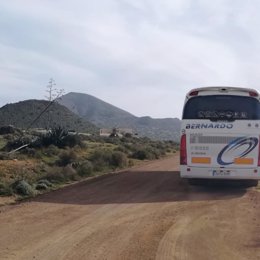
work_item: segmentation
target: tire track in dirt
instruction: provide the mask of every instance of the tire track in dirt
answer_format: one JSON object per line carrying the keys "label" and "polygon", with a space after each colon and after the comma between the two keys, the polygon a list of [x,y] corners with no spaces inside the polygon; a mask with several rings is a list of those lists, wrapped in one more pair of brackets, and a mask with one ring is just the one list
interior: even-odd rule
{"label": "tire track in dirt", "polygon": [[[157,260],[162,259],[176,259],[180,260],[205,259],[222,259],[227,260],[234,259],[260,259],[260,252],[259,247],[260,243],[259,222],[260,213],[256,206],[259,205],[259,193],[250,189],[242,198],[234,198],[230,200],[222,199],[215,201],[193,202],[193,204],[189,204],[176,221],[166,233],[159,245],[156,257]],[[225,191],[223,195],[225,198]],[[254,201],[254,203],[249,202]]]}
{"label": "tire track in dirt", "polygon": [[131,259],[186,259],[190,260],[223,259],[235,260],[246,259],[252,260],[260,259],[260,231],[259,212],[260,193],[253,189],[222,187],[193,187],[188,185],[186,181],[180,179],[178,169],[178,155],[153,162],[146,165],[115,175],[69,186],[61,190],[40,196],[28,202],[1,208],[0,219],[0,259],[110,259],[114,260]]}

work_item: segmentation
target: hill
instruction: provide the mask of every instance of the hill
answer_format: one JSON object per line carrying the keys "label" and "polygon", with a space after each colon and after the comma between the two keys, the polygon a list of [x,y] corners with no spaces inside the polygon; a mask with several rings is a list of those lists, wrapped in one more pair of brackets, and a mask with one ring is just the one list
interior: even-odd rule
{"label": "hill", "polygon": [[[73,130],[83,132],[88,132],[90,133],[97,132],[97,127],[78,116],[65,107],[55,102],[54,102],[31,127],[36,128],[48,128],[58,126],[60,126],[68,130]],[[0,126],[12,125],[19,128],[26,129],[44,110],[48,105],[50,101],[40,100],[26,100],[20,102],[6,105],[0,108]]]}
{"label": "hill", "polygon": [[115,127],[124,128],[132,128],[137,132],[139,136],[146,136],[153,139],[170,140],[179,140],[180,125],[180,121],[178,118],[174,118],[154,119],[148,116],[144,117],[137,117],[128,112],[116,107],[93,96],[86,94],[70,92],[59,99],[58,102],[85,119],[94,124],[102,128],[111,128]]}
{"label": "hill", "polygon": [[63,96],[57,101],[62,105],[66,107],[73,112],[78,115],[86,119],[96,125],[100,127],[112,127],[119,126],[125,127],[132,124],[137,117],[123,110],[101,100],[93,96],[85,94],[71,92]]}

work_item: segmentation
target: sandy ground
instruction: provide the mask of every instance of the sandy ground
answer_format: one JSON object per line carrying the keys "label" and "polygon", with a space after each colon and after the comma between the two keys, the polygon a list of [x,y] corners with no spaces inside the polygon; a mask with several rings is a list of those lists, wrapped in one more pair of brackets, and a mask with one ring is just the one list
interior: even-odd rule
{"label": "sandy ground", "polygon": [[90,182],[83,182],[36,198],[28,202],[0,208],[0,259],[114,259],[178,259],[197,260],[219,259],[223,260],[260,259],[260,193],[255,188],[229,187],[193,187],[188,185],[186,181],[180,179],[178,168],[178,156],[163,159],[129,171]]}

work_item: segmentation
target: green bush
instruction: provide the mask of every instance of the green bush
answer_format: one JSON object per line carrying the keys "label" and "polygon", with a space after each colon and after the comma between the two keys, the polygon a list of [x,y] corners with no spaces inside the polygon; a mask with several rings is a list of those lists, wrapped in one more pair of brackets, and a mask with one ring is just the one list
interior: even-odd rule
{"label": "green bush", "polygon": [[51,168],[49,172],[46,174],[44,178],[50,182],[55,184],[56,183],[62,183],[66,181],[66,178],[63,173],[62,173],[60,168],[53,167],[55,168]]}
{"label": "green bush", "polygon": [[132,138],[133,136],[133,134],[129,133],[125,133],[124,136],[126,138]]}
{"label": "green bush", "polygon": [[73,146],[79,145],[80,147],[85,145],[84,144],[82,141],[81,137],[79,135],[75,134],[72,135],[68,135],[63,139],[62,143],[62,147],[67,147],[65,146],[71,147],[75,147]]}
{"label": "green bush", "polygon": [[7,160],[11,159],[11,155],[9,153],[5,152],[0,152],[0,160]]}
{"label": "green bush", "polygon": [[49,147],[45,149],[45,154],[48,156],[54,156],[59,154],[59,148],[56,146],[52,144],[49,146],[47,146]]}
{"label": "green bush", "polygon": [[[50,170],[48,174],[45,175],[44,179],[45,179],[53,184],[65,183],[65,182],[78,180],[80,179],[76,171],[71,165],[67,165],[67,166],[61,168],[59,167],[55,167]],[[47,186],[47,182],[46,181],[42,183],[45,183]]]}
{"label": "green bush", "polygon": [[106,149],[96,149],[91,155],[89,159],[93,164],[95,172],[96,171],[98,171],[105,170],[103,169],[109,167],[111,161],[112,155],[111,151]]}
{"label": "green bush", "polygon": [[113,136],[109,137],[108,136],[105,140],[106,143],[117,144],[115,145],[120,144],[120,142],[121,142],[119,137]]}
{"label": "green bush", "polygon": [[37,191],[38,190],[47,190],[49,187],[44,183],[37,183],[35,187]]}
{"label": "green bush", "polygon": [[13,194],[11,193],[13,193],[11,188],[8,184],[4,183],[0,183],[0,196],[9,196]]}
{"label": "green bush", "polygon": [[117,151],[127,154],[129,153],[129,149],[128,149],[124,146],[122,145],[120,145],[113,150],[116,151]]}
{"label": "green bush", "polygon": [[32,137],[26,136],[21,136],[23,137],[16,138],[7,142],[6,146],[2,149],[6,151],[11,151],[16,149],[22,146],[27,144],[31,144],[32,140]]}
{"label": "green bush", "polygon": [[39,184],[43,184],[47,186],[47,187],[51,187],[52,185],[52,183],[46,179],[41,179],[36,183]]}
{"label": "green bush", "polygon": [[59,160],[58,158],[57,164],[60,166],[65,166],[69,164],[73,163],[77,161],[77,155],[74,151],[70,150],[65,150],[67,151],[63,151],[59,156]]}
{"label": "green bush", "polygon": [[33,144],[34,147],[47,147],[51,145],[58,146],[56,147],[63,148],[67,146],[70,147],[73,147],[77,145],[82,145],[81,137],[78,135],[72,135],[68,133],[68,131],[60,127],[56,127],[52,129],[48,132],[48,133],[39,137]]}
{"label": "green bush", "polygon": [[120,168],[124,167],[128,165],[128,161],[127,156],[126,154],[120,151],[113,151],[106,149],[96,149],[92,154],[89,159],[92,163],[94,167],[94,170],[97,171],[104,170],[102,169],[109,168],[120,167]]}
{"label": "green bush", "polygon": [[63,169],[62,167],[61,174],[65,177],[63,178],[67,181],[76,181],[80,179],[78,175],[77,174],[76,170],[70,165],[65,166]]}
{"label": "green bush", "polygon": [[[53,184],[66,183],[64,182],[79,180],[79,176],[78,176],[76,171],[71,165],[67,165],[67,166],[62,168],[56,167],[57,168],[52,168],[49,172],[44,178]],[[45,184],[47,185],[46,181]]]}
{"label": "green bush", "polygon": [[128,166],[131,167],[133,167],[135,165],[133,160],[131,158],[128,162]]}
{"label": "green bush", "polygon": [[0,129],[0,135],[13,134],[15,133],[15,131],[14,127],[10,126],[1,126]]}
{"label": "green bush", "polygon": [[136,151],[132,154],[132,158],[140,160],[143,160],[148,159],[149,156],[150,158],[149,153],[149,152],[143,149],[142,150],[138,150]]}
{"label": "green bush", "polygon": [[77,167],[77,171],[78,175],[83,176],[81,177],[85,176],[83,177],[91,176],[93,173],[93,164],[89,161],[88,160],[83,162]]}
{"label": "green bush", "polygon": [[149,147],[145,147],[147,148],[141,148],[137,150],[132,154],[132,158],[142,160],[151,160],[160,158],[160,155],[162,155],[159,150]]}
{"label": "green bush", "polygon": [[23,196],[31,196],[35,195],[35,190],[33,188],[27,181],[23,180],[19,180],[17,181],[12,184],[12,188],[14,191],[16,193]]}
{"label": "green bush", "polygon": [[128,165],[128,160],[126,154],[122,152],[118,151],[114,151],[112,154],[111,159],[111,165],[113,165],[113,166],[122,168]]}
{"label": "green bush", "polygon": [[21,153],[25,154],[31,157],[36,157],[36,153],[37,153],[36,149],[27,147],[25,148],[22,150],[21,149]]}

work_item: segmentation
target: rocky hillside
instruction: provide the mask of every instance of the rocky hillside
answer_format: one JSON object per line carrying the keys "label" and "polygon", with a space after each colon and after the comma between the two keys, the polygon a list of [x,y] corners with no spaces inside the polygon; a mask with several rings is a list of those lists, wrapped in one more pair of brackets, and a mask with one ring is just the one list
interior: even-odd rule
{"label": "rocky hillside", "polygon": [[[73,130],[83,132],[93,133],[98,131],[97,127],[75,114],[65,107],[55,102],[46,110],[46,109],[50,102],[43,100],[27,100],[16,103],[6,105],[0,108],[0,126],[12,125],[20,128],[25,129],[30,126],[33,128],[49,128],[57,126],[60,126],[68,130]],[[35,121],[36,117],[39,119]],[[46,111],[42,113],[45,109]],[[40,113],[42,115],[39,117]]]}
{"label": "rocky hillside", "polygon": [[97,98],[87,94],[77,93],[71,92],[61,97],[58,102],[66,107],[83,118],[96,125],[103,128],[111,128],[115,127],[124,128],[132,128],[137,132],[139,136],[145,136],[149,137],[153,139],[161,139],[177,140],[179,139],[180,125],[180,119],[174,118],[154,119],[148,116],[146,117],[137,117],[128,112],[114,106]]}

